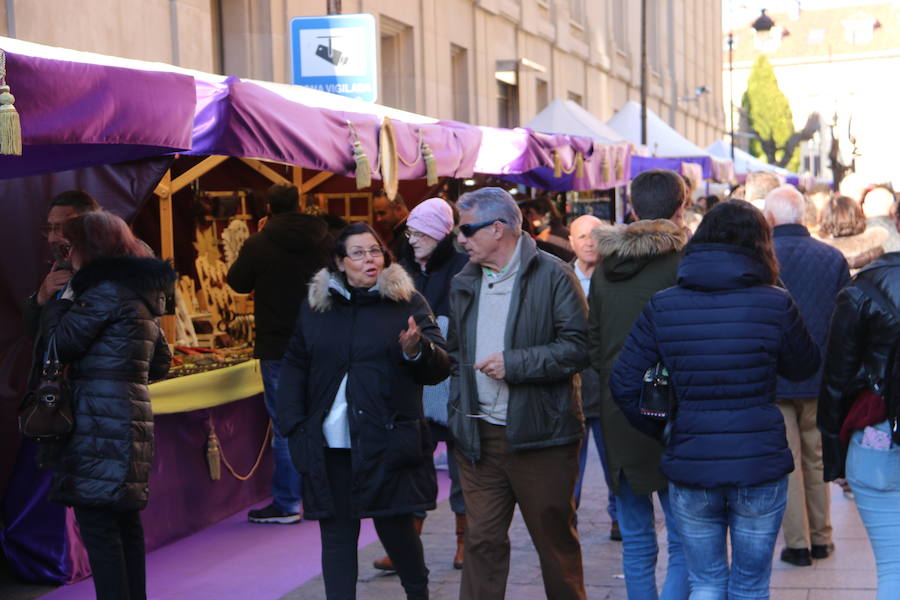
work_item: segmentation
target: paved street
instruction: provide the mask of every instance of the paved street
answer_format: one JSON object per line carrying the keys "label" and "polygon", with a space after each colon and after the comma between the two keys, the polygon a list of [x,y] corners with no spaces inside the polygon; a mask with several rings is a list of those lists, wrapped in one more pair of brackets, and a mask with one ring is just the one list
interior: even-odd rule
{"label": "paved street", "polygon": [[[793,567],[776,559],[783,542],[778,541],[772,579],[772,600],[867,600],[874,598],[876,585],[874,562],[865,532],[852,501],[844,498],[839,487],[832,486],[832,514],[837,550],[834,556],[804,568]],[[588,596],[591,600],[626,599],[620,556],[621,543],[608,541],[609,520],[604,509],[606,489],[596,457],[592,448],[579,520]],[[448,504],[445,500],[427,519],[423,533],[426,557],[431,573],[432,600],[456,600],[461,572],[453,569],[451,564],[455,546],[453,518]],[[517,513],[511,531],[512,556],[507,598],[517,600],[545,599],[537,557],[521,517]],[[372,561],[384,554],[377,541],[361,550],[358,594],[359,600],[396,599],[403,596],[397,576],[381,574],[371,567]],[[285,596],[281,600],[319,600],[325,596],[320,575]],[[657,572],[659,583],[664,579],[665,550],[660,553],[660,567]],[[663,549],[665,532],[662,521],[658,520],[657,525]],[[657,506],[657,515],[663,512]]]}

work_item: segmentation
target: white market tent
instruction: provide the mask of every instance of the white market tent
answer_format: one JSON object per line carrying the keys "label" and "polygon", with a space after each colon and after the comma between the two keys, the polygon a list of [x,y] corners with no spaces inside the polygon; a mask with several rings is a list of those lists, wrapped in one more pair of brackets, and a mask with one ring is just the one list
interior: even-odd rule
{"label": "white market tent", "polygon": [[[734,164],[735,172],[742,175],[755,171],[769,171],[780,175],[785,178],[792,173],[784,168],[774,165],[768,163],[739,148],[735,148],[734,153]],[[729,144],[722,140],[718,140],[707,147],[707,151],[715,157],[727,159],[731,159],[731,148]]]}
{"label": "white market tent", "polygon": [[[652,156],[665,157],[711,157],[710,153],[688,140],[660,118],[657,114],[647,108],[647,146]],[[637,144],[641,144],[641,105],[634,101],[629,101],[606,123],[613,129],[630,142]]]}
{"label": "white market tent", "polygon": [[576,103],[570,100],[556,99],[547,106],[524,126],[538,132],[552,134],[562,134],[589,137],[601,143],[608,144],[620,143],[628,141],[612,128]]}

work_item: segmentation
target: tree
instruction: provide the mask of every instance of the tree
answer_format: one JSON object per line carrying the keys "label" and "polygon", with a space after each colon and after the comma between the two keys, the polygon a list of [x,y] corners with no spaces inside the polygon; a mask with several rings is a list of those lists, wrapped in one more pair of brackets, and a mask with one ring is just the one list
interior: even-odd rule
{"label": "tree", "polygon": [[748,86],[742,98],[742,108],[749,130],[757,136],[751,141],[750,152],[772,164],[787,168],[794,172],[798,172],[800,158],[796,151],[801,142],[810,139],[819,130],[820,120],[818,113],[810,114],[803,129],[795,132],[791,109],[787,98],[780,90],[773,68],[765,56],[761,55],[755,63],[748,80]]}

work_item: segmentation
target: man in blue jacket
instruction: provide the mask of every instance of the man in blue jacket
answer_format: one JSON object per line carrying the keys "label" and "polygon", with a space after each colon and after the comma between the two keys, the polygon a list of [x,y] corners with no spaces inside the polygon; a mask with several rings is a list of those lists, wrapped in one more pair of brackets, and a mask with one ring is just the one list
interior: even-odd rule
{"label": "man in blue jacket", "polygon": [[[786,432],[795,467],[789,478],[787,504],[783,524],[785,547],[781,554],[781,560],[797,566],[810,566],[813,558],[826,558],[833,549],[828,487],[823,478],[822,441],[816,425],[817,399],[822,373],[821,366],[814,376],[801,382],[792,382],[779,377],[777,390],[778,404],[785,418]],[[770,192],[765,198],[765,213],[773,228],[773,241],[781,269],[781,280],[793,297],[810,334],[824,356],[830,320],[838,293],[849,280],[848,265],[841,252],[813,238],[803,223],[805,204],[803,196],[792,185],[783,185]]]}

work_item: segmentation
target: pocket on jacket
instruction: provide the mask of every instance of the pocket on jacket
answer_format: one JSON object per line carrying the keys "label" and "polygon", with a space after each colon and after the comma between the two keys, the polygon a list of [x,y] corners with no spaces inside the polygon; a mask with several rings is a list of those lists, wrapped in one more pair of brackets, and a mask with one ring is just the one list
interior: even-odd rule
{"label": "pocket on jacket", "polygon": [[[321,444],[316,444],[310,437],[307,427],[308,421],[297,426],[288,438],[288,446],[291,459],[295,469],[300,473],[307,474],[311,472],[317,460],[321,462],[321,456],[322,448]],[[318,458],[315,453],[319,454]]]}
{"label": "pocket on jacket", "polygon": [[386,470],[398,470],[418,467],[424,464],[425,457],[422,420],[396,415],[385,425],[386,432],[385,439],[385,452],[384,457]]}

